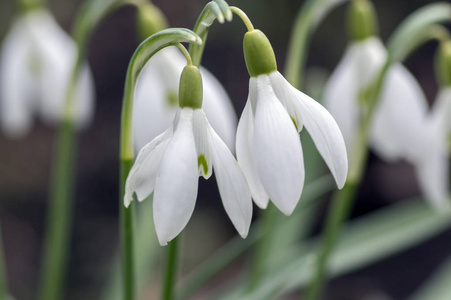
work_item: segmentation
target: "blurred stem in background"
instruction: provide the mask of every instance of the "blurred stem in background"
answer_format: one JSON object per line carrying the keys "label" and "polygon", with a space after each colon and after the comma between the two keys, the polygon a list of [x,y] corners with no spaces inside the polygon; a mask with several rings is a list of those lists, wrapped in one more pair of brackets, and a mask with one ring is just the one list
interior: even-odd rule
{"label": "blurred stem in background", "polygon": [[[440,38],[436,33],[436,23],[451,20],[451,5],[446,3],[434,3],[424,7],[413,13],[400,24],[391,37],[388,43],[388,56],[385,63],[370,88],[369,93],[360,93],[360,97],[366,97],[362,103],[368,103],[367,110],[362,119],[357,136],[353,158],[350,164],[348,179],[343,189],[335,193],[332,206],[329,210],[323,235],[323,243],[316,262],[316,269],[310,286],[307,291],[307,300],[319,299],[327,276],[329,259],[335,247],[343,222],[348,216],[356,196],[356,191],[362,180],[369,151],[367,144],[372,117],[384,84],[386,76],[391,65],[406,58],[412,51],[429,40]],[[360,5],[366,1],[353,0],[351,5]],[[372,28],[367,26],[358,27],[358,33],[365,28]],[[368,20],[372,18],[366,17],[359,20]],[[362,7],[358,6],[359,12]]]}
{"label": "blurred stem in background", "polygon": [[176,298],[176,293],[175,289],[177,278],[178,262],[178,258],[180,235],[168,243],[166,257],[165,271],[162,289],[163,290],[162,299],[167,300],[172,300]]}
{"label": "blurred stem in background", "polygon": [[7,279],[6,266],[3,247],[3,241],[1,231],[1,226],[0,229],[0,299],[7,299],[8,295],[8,286],[7,288],[8,283]]}

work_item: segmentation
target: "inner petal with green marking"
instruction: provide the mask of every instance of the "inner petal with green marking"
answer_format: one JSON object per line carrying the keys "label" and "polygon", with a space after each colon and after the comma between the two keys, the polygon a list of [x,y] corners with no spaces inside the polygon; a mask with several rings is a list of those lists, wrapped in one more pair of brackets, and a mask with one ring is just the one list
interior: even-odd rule
{"label": "inner petal with green marking", "polygon": [[198,166],[200,169],[202,165],[203,171],[204,174],[208,174],[208,165],[205,157],[204,154],[200,154],[198,157]]}

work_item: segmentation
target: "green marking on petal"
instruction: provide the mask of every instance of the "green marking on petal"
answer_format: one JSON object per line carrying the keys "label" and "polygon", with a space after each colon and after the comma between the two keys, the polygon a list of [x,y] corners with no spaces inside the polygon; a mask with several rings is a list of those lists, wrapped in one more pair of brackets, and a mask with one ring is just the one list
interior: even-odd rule
{"label": "green marking on petal", "polygon": [[208,172],[208,165],[205,157],[204,154],[200,154],[198,157],[198,167],[200,168],[202,165],[203,169],[204,174],[207,174]]}
{"label": "green marking on petal", "polygon": [[297,131],[299,132],[299,128],[297,123],[295,119],[291,116],[290,117]]}
{"label": "green marking on petal", "polygon": [[178,107],[179,103],[178,97],[177,93],[173,92],[168,92],[166,95],[166,100],[168,105],[172,107]]}

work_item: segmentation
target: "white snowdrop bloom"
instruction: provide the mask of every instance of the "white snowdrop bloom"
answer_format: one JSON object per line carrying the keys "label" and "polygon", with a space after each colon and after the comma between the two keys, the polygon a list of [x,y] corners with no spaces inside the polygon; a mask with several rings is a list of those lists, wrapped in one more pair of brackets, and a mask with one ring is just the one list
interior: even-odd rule
{"label": "white snowdrop bloom", "polygon": [[[60,122],[63,118],[67,96],[68,84],[76,59],[76,46],[69,36],[59,26],[49,12],[43,9],[37,9],[23,14],[15,20],[10,31],[3,42],[0,54],[0,122],[5,133],[13,137],[20,137],[28,132],[32,124],[34,112],[38,112],[46,123],[54,124]],[[92,76],[87,64],[82,69],[75,91],[73,113],[75,125],[80,128],[86,126],[92,118],[94,101],[94,89]]]}
{"label": "white snowdrop bloom", "polygon": [[[384,86],[378,103],[375,109],[370,131],[370,142],[373,149],[377,154],[388,161],[392,161],[407,156],[412,158],[417,156],[416,148],[411,146],[416,143],[417,133],[422,130],[427,112],[427,103],[424,95],[419,85],[412,75],[400,64],[394,64],[388,71]],[[364,113],[365,105],[359,102],[359,94],[365,91],[373,81],[384,64],[387,54],[380,40],[374,36],[361,41],[355,41],[347,49],[344,56],[331,76],[325,88],[324,95],[324,104],[336,120],[344,136],[350,161],[353,156],[354,145],[358,130],[360,119]]]}
{"label": "white snowdrop bloom", "polygon": [[447,86],[440,89],[431,112],[428,116],[423,130],[418,133],[418,155],[412,161],[416,169],[417,174],[420,187],[426,197],[435,208],[440,209],[450,205],[449,174],[449,153],[448,144],[451,131],[451,123],[450,119],[451,113],[451,87]]}
{"label": "white snowdrop bloom", "polygon": [[[186,63],[182,54],[174,47],[168,47],[159,52],[151,58],[144,68],[139,77],[135,91],[135,101],[133,111],[133,126],[135,149],[137,153],[142,147],[169,127],[173,119],[178,108],[178,90],[181,73]],[[200,69],[203,80],[203,91],[204,97],[203,108],[212,126],[232,151],[234,149],[236,128],[237,124],[237,117],[230,99],[222,86],[216,78],[208,71],[201,67]]]}
{"label": "white snowdrop bloom", "polygon": [[202,82],[198,68],[193,66],[186,66],[182,74],[180,89],[180,106],[176,111],[175,117],[171,127],[155,138],[141,149],[127,179],[124,203],[127,207],[133,199],[134,193],[140,202],[153,192],[154,220],[157,235],[161,245],[165,245],[179,234],[187,224],[194,210],[197,194],[199,175],[208,180],[214,170],[221,198],[225,209],[236,229],[243,238],[247,236],[252,216],[252,205],[251,196],[246,179],[237,162],[227,146],[211,126],[202,108]]}
{"label": "white snowdrop bloom", "polygon": [[237,133],[237,159],[245,174],[248,181],[253,199],[259,207],[266,208],[269,199],[286,215],[291,214],[299,200],[302,192],[304,181],[304,167],[303,154],[299,134],[303,127],[307,129],[320,153],[331,171],[339,188],[342,188],[346,180],[348,165],[345,144],[338,125],[326,109],[313,99],[299,91],[289,84],[277,70],[274,53],[268,39],[260,30],[254,30],[246,33],[244,40],[244,50],[247,68],[251,76],[248,100],[239,122]]}

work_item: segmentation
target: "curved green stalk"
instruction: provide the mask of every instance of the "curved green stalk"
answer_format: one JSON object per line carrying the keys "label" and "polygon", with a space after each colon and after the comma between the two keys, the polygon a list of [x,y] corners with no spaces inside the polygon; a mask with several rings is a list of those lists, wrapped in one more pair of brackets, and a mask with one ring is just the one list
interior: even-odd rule
{"label": "curved green stalk", "polygon": [[189,30],[185,29],[176,29],[172,28],[161,31],[149,37],[139,45],[132,57],[127,70],[124,91],[121,122],[120,154],[120,190],[119,199],[121,222],[122,250],[124,278],[124,300],[132,300],[135,298],[134,267],[133,224],[134,220],[133,213],[133,202],[127,209],[123,203],[123,199],[125,194],[125,183],[132,166],[134,155],[133,147],[132,120],[134,92],[137,79],[146,62],[156,53],[160,50],[168,46],[183,42],[189,42],[200,43],[202,42],[198,36]]}
{"label": "curved green stalk", "polygon": [[216,19],[220,23],[224,23],[225,20],[230,21],[232,20],[232,13],[227,3],[223,0],[215,0],[210,2],[205,6],[198,19],[194,27],[193,31],[200,37],[203,42],[202,44],[191,44],[189,48],[189,52],[192,58],[194,66],[200,66],[201,60],[206,42],[207,37],[209,29]]}
{"label": "curved green stalk", "polygon": [[[435,3],[420,9],[405,20],[394,33],[391,38],[388,46],[389,54],[386,61],[373,84],[370,88],[368,95],[368,100],[369,106],[359,129],[354,154],[354,160],[350,162],[350,167],[348,175],[348,179],[343,189],[336,192],[335,199],[333,205],[329,211],[327,216],[322,248],[317,260],[316,271],[311,284],[307,292],[307,300],[319,299],[326,278],[328,261],[337,241],[341,226],[343,222],[347,217],[355,199],[356,192],[356,187],[360,184],[364,171],[369,150],[367,144],[372,116],[384,84],[385,78],[391,65],[396,62],[408,56],[416,47],[420,46],[419,42],[424,42],[432,38],[437,38],[436,31],[431,29],[434,24],[447,20],[451,20],[451,4],[441,3]],[[433,35],[429,37],[425,35],[428,33]]]}

